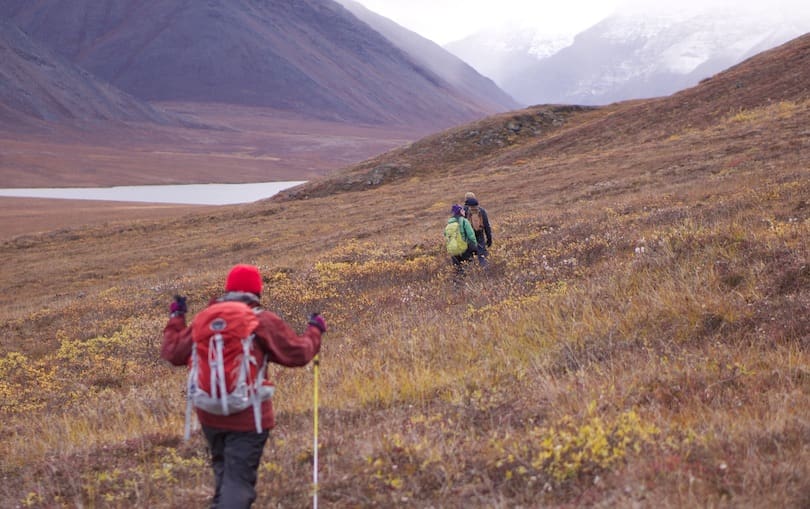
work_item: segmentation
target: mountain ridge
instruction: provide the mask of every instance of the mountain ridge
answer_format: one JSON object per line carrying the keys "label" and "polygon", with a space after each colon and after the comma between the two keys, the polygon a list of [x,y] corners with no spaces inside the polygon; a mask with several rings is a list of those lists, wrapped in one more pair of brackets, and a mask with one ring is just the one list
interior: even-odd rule
{"label": "mountain ridge", "polygon": [[437,44],[366,8],[355,0],[337,0],[362,21],[366,23],[407,53],[424,67],[463,92],[477,102],[488,104],[491,109],[498,111],[519,108],[520,104],[499,88],[492,80],[481,75],[469,65]]}
{"label": "mountain ridge", "polygon": [[36,130],[48,123],[61,122],[71,122],[78,125],[104,121],[153,123],[159,125],[182,125],[182,120],[175,116],[118,90],[77,67],[30,38],[15,26],[0,19],[0,52],[3,56],[0,74],[4,78],[0,82],[0,122],[18,129]]}
{"label": "mountain ridge", "polygon": [[323,119],[374,124],[446,126],[495,113],[496,106],[462,94],[338,4],[329,0],[303,0],[292,3],[282,0],[257,3],[250,0],[212,0],[208,2],[109,0],[82,0],[68,4],[57,0],[17,1],[0,1],[0,14],[27,31],[31,37],[45,43],[90,72],[142,100],[233,103],[295,111]]}
{"label": "mountain ridge", "polygon": [[498,85],[524,104],[564,103],[590,105],[602,105],[621,100],[664,96],[695,85],[700,81],[767,49],[772,48],[810,31],[810,16],[804,11],[795,14],[778,0],[770,6],[729,8],[710,1],[699,7],[680,8],[676,5],[638,7],[611,15],[587,29],[568,36],[546,38],[532,29],[493,31],[484,36],[480,34],[446,45],[447,49],[461,56],[482,72],[487,69]]}

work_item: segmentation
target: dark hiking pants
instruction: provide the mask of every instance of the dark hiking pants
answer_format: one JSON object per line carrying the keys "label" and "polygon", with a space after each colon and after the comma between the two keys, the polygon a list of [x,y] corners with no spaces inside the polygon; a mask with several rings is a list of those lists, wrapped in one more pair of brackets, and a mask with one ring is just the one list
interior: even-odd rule
{"label": "dark hiking pants", "polygon": [[486,243],[484,235],[483,230],[481,231],[476,231],[477,247],[477,251],[476,255],[478,262],[480,266],[485,267],[487,264],[488,249]]}
{"label": "dark hiking pants", "polygon": [[257,473],[263,450],[268,437],[267,429],[261,433],[229,431],[203,426],[203,431],[208,443],[211,456],[211,463],[215,478],[216,485],[215,494],[211,505],[212,509],[246,509],[250,507],[256,498],[255,486],[257,479]]}

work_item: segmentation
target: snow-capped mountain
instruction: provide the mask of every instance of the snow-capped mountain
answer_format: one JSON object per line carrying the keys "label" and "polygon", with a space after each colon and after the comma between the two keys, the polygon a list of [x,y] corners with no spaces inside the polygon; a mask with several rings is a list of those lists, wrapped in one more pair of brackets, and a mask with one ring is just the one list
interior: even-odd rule
{"label": "snow-capped mountain", "polygon": [[499,84],[505,82],[516,70],[531,67],[539,60],[549,57],[573,43],[575,34],[548,34],[531,27],[510,24],[484,30],[461,40],[444,45],[446,49],[468,63],[479,72]]}
{"label": "snow-capped mountain", "polygon": [[529,30],[491,31],[445,46],[489,77],[508,93],[525,104],[553,103],[604,104],[620,100],[667,95],[690,86],[755,54],[783,43],[810,31],[810,11],[789,9],[777,2],[766,9],[740,6],[730,10],[727,6],[707,4],[697,9],[671,5],[664,9],[636,9],[615,14],[573,37],[558,36],[544,37]]}

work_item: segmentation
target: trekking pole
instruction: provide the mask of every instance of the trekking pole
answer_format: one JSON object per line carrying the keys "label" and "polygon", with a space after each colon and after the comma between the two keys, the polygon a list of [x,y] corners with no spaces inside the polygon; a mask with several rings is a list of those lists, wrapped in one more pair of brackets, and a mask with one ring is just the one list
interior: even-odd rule
{"label": "trekking pole", "polygon": [[318,505],[318,405],[319,362],[319,355],[315,355],[313,359],[314,382],[313,385],[313,427],[314,431],[313,450],[313,509],[317,509]]}

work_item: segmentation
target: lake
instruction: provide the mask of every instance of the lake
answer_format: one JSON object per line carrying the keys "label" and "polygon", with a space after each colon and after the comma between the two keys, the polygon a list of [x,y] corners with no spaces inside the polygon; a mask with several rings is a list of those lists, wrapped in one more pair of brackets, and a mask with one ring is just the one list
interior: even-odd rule
{"label": "lake", "polygon": [[273,196],[279,192],[306,182],[305,181],[274,182],[239,184],[204,184],[170,185],[120,186],[97,188],[12,188],[0,189],[0,196],[11,197],[52,198],[80,200],[90,200],[208,205],[222,205],[248,203]]}

